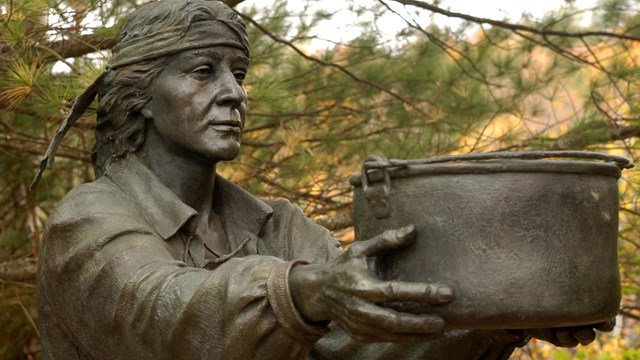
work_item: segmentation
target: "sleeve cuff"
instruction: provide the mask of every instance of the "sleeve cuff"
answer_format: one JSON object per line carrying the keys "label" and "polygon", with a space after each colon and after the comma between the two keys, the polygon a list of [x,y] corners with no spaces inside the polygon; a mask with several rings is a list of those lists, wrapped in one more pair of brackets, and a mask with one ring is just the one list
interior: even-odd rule
{"label": "sleeve cuff", "polygon": [[315,326],[306,322],[296,308],[290,293],[288,277],[292,267],[298,264],[304,264],[307,262],[301,261],[293,261],[278,264],[272,268],[271,272],[267,281],[267,297],[278,322],[289,336],[300,343],[314,343],[329,331],[327,327],[323,326]]}

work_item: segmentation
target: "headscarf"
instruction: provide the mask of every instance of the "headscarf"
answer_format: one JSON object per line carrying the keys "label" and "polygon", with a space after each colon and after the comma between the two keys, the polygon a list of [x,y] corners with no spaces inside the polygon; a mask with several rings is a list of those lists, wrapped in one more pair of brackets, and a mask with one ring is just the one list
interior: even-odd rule
{"label": "headscarf", "polygon": [[128,16],[118,37],[117,43],[112,50],[112,56],[107,64],[106,69],[76,100],[69,113],[61,123],[51,141],[39,165],[38,171],[31,185],[31,191],[35,189],[44,171],[53,165],[55,154],[63,138],[70,128],[85,112],[95,98],[104,80],[110,73],[118,68],[176,54],[186,50],[218,46],[229,46],[241,49],[249,58],[249,45],[244,23],[238,15],[222,2],[214,0],[164,0],[143,5]]}

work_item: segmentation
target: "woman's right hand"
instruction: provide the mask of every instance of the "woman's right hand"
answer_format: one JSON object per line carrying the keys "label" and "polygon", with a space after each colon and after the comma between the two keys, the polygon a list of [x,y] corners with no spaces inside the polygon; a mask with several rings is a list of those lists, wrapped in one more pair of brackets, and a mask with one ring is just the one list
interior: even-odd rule
{"label": "woman's right hand", "polygon": [[290,287],[294,302],[304,318],[312,322],[333,321],[357,340],[363,342],[422,342],[434,340],[442,336],[444,329],[444,321],[438,315],[424,314],[419,315],[399,312],[383,305],[388,302],[407,301],[436,304],[448,303],[453,299],[452,289],[444,285],[396,281],[383,281],[374,276],[367,266],[367,258],[375,256],[382,256],[389,251],[407,246],[415,238],[415,228],[411,225],[399,229],[389,230],[369,240],[356,242],[342,255],[333,261],[325,264],[296,265],[292,268],[289,278]]}

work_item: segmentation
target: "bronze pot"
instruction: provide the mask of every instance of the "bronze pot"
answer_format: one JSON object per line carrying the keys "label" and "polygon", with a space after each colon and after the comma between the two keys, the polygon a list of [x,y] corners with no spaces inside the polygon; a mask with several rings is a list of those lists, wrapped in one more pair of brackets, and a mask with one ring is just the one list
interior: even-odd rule
{"label": "bronze pot", "polygon": [[623,168],[633,167],[626,158],[590,152],[564,151],[471,154],[409,161],[376,159],[365,162],[362,174],[350,179],[354,188],[354,217],[356,240],[368,239],[386,230],[414,224],[417,230],[417,239],[412,245],[377,260],[376,271],[381,278],[447,284],[454,289],[454,300],[449,304],[437,306],[414,303],[389,304],[399,310],[416,313],[434,313],[442,316],[448,328],[541,328],[588,324],[608,320],[617,314],[621,295],[617,260],[618,200],[617,180]]}

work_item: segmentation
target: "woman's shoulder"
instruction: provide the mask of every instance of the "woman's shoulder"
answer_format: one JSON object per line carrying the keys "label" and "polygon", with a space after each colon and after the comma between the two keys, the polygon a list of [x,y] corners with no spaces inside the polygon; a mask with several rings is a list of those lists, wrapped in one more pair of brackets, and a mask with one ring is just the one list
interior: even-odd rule
{"label": "woman's shoulder", "polygon": [[133,215],[137,213],[135,201],[131,198],[107,177],[102,177],[97,180],[79,185],[74,188],[65,195],[58,203],[55,209],[49,218],[47,223],[58,223],[73,219],[104,216],[110,214],[124,214],[128,213]]}

